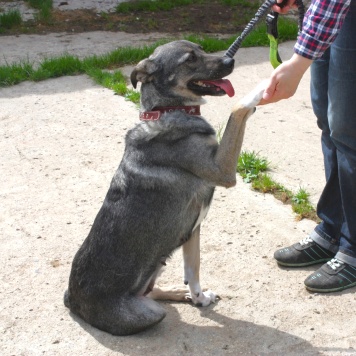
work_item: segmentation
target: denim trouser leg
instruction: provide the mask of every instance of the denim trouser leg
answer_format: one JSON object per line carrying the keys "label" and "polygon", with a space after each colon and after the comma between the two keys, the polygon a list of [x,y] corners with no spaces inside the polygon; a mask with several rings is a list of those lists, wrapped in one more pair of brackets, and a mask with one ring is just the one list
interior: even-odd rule
{"label": "denim trouser leg", "polygon": [[356,2],[353,1],[343,26],[336,40],[328,51],[318,60],[313,63],[311,70],[312,79],[311,84],[311,98],[318,125],[322,131],[321,141],[325,167],[326,183],[317,206],[317,212],[322,221],[311,236],[317,243],[334,252],[338,251],[336,257],[342,261],[356,266],[356,35]]}

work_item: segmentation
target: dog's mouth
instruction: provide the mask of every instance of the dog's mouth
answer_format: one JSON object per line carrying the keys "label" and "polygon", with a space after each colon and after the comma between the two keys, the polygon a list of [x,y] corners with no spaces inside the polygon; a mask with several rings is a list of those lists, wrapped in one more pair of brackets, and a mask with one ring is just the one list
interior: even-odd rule
{"label": "dog's mouth", "polygon": [[188,88],[195,93],[199,95],[205,95],[218,96],[227,94],[230,97],[234,96],[235,92],[233,87],[231,83],[228,79],[219,79],[215,80],[198,80],[192,81],[188,83]]}

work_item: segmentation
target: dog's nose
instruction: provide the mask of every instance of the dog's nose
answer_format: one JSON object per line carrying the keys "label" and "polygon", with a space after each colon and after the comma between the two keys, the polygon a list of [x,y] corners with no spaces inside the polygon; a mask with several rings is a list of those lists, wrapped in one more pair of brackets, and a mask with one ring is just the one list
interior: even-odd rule
{"label": "dog's nose", "polygon": [[234,65],[234,61],[236,61],[232,58],[226,56],[224,57],[223,58],[223,64],[227,67],[233,67]]}

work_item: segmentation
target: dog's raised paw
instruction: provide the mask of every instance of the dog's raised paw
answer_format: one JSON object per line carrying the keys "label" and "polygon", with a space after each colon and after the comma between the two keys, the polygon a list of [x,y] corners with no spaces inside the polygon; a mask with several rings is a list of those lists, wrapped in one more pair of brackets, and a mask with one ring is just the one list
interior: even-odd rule
{"label": "dog's raised paw", "polygon": [[258,104],[262,98],[265,89],[267,85],[267,81],[263,81],[241,100],[240,103],[243,107],[252,108],[258,105]]}

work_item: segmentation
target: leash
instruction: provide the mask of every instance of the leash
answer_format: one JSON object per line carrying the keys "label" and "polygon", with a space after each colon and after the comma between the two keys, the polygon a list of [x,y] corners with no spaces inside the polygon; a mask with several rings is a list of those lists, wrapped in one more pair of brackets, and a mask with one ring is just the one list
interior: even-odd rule
{"label": "leash", "polygon": [[[230,58],[233,58],[237,51],[241,46],[242,42],[253,29],[257,24],[267,13],[270,9],[277,2],[274,0],[266,0],[261,6],[256,13],[254,17],[247,25],[240,35],[233,43],[226,52],[225,55]],[[267,29],[267,33],[270,43],[270,60],[273,67],[276,68],[282,61],[279,55],[278,48],[278,27],[277,25],[279,12],[271,11],[266,18]],[[299,32],[301,31],[303,24],[303,20],[305,12],[305,8],[302,0],[295,0],[298,8],[298,24]],[[282,8],[286,5],[287,1],[288,0],[284,0],[281,4],[277,4]]]}
{"label": "leash", "polygon": [[[273,67],[276,68],[282,63],[278,50],[278,19],[279,13],[272,11],[266,16],[267,31],[267,35],[269,39],[270,45],[270,61]],[[305,12],[305,8],[302,0],[297,0],[296,3],[298,7],[298,23],[299,33],[301,32],[303,24],[303,20]],[[284,5],[280,6],[283,7]]]}

